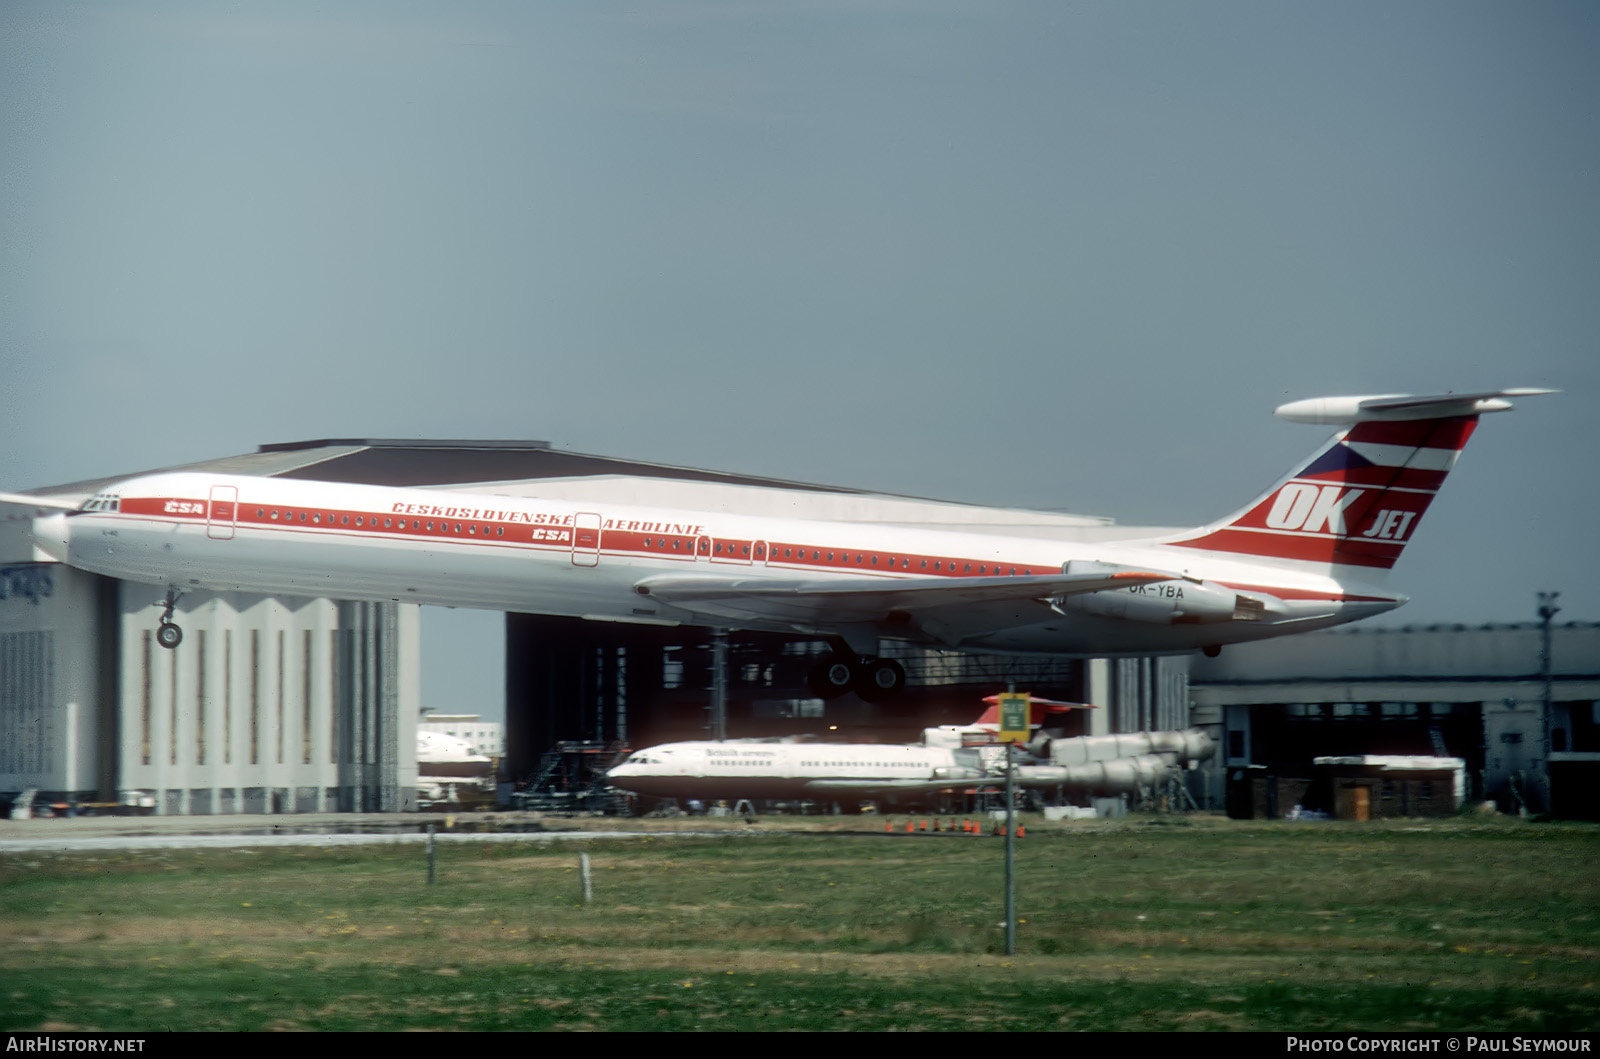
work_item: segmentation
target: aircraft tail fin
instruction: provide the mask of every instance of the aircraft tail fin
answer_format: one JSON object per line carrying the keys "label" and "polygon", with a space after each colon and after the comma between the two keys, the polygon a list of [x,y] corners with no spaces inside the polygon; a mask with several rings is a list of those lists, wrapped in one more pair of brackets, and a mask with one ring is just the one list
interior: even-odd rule
{"label": "aircraft tail fin", "polygon": [[1476,427],[1480,413],[1512,408],[1507,397],[1557,392],[1539,389],[1517,389],[1482,393],[1418,396],[1396,395],[1315,399],[1282,405],[1275,414],[1291,421],[1347,425],[1323,447],[1254,502],[1227,518],[1165,543],[1177,546],[1327,567],[1344,566],[1379,571],[1391,568],[1413,536],[1422,517]]}

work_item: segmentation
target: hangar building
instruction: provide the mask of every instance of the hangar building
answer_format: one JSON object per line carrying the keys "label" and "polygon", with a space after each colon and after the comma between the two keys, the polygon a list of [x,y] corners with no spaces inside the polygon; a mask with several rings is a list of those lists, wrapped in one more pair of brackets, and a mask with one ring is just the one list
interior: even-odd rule
{"label": "hangar building", "polygon": [[[136,805],[161,814],[405,810],[416,808],[420,636],[416,605],[194,591],[180,598],[174,617],[187,633],[176,651],[154,643],[160,589],[37,561],[23,516],[0,522],[0,796],[35,790],[40,801]],[[1005,512],[997,526],[994,509],[563,452],[540,442],[333,439],[263,446],[253,453],[169,469],[413,487],[472,488],[505,495],[538,495],[591,501],[794,514],[837,520],[1105,538],[1140,533],[1103,519],[1021,510]],[[1111,705],[1077,721],[1082,734],[1182,726],[1188,703],[1181,660],[1070,661],[972,657],[894,646],[909,673],[908,688],[892,705],[872,706],[850,695],[823,704],[805,688],[805,672],[824,646],[775,635],[734,632],[730,644],[729,736],[834,731],[853,739],[907,740],[928,723],[971,720],[982,709],[981,698],[1009,680],[1042,694]],[[547,749],[568,740],[639,745],[706,735],[710,655],[707,629],[507,615],[506,776],[529,776]],[[120,477],[32,490],[40,496],[80,503]]]}
{"label": "hangar building", "polygon": [[[1316,758],[1373,755],[1458,758],[1465,762],[1468,801],[1493,801],[1504,812],[1546,812],[1565,817],[1600,818],[1600,624],[1571,622],[1548,628],[1548,665],[1542,624],[1439,625],[1386,628],[1360,625],[1228,648],[1217,658],[1194,658],[1189,672],[1196,722],[1213,724],[1222,733],[1219,764],[1231,785],[1289,782],[1297,792],[1314,775]],[[1400,797],[1401,787],[1378,785],[1379,797]],[[1288,811],[1291,801],[1286,795],[1278,809]]]}

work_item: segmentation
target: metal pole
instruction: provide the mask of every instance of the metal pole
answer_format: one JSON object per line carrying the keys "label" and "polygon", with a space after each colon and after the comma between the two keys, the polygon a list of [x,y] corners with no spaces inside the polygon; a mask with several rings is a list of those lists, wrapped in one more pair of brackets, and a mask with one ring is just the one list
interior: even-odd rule
{"label": "metal pole", "polygon": [[426,828],[427,834],[426,850],[427,854],[427,881],[429,888],[434,888],[436,881],[435,832],[435,825],[429,823]]}
{"label": "metal pole", "polygon": [[615,712],[613,728],[613,737],[617,744],[626,745],[628,737],[627,730],[627,646],[617,647],[613,662],[615,675],[613,697]]}
{"label": "metal pole", "polygon": [[[1005,748],[1006,778],[1005,877],[1005,954],[1009,956],[1015,954],[1015,835],[1016,829],[1014,788],[1015,772],[1012,744],[1006,743]],[[1008,682],[1008,693],[1014,692],[1014,683]]]}
{"label": "metal pole", "polygon": [[726,739],[728,629],[715,627],[712,631],[712,644],[711,733],[712,739],[719,742]]}
{"label": "metal pole", "polygon": [[1538,614],[1541,621],[1541,648],[1540,665],[1542,688],[1543,746],[1542,750],[1544,759],[1543,808],[1546,813],[1551,809],[1550,787],[1550,754],[1552,750],[1552,671],[1551,626],[1552,618],[1562,609],[1554,604],[1560,592],[1538,592]]}

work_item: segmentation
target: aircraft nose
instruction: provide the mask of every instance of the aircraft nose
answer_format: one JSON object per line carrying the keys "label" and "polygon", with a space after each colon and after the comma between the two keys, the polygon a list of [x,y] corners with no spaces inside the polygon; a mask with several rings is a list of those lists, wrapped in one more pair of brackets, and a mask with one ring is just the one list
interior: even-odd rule
{"label": "aircraft nose", "polygon": [[66,515],[61,513],[37,517],[33,520],[31,534],[36,549],[43,557],[59,562],[67,562],[69,552],[70,532]]}

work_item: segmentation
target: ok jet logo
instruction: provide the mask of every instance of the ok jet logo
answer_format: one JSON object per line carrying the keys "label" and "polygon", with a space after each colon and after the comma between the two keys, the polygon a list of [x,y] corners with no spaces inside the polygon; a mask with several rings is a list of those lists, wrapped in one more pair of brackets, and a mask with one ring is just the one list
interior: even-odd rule
{"label": "ok jet logo", "polygon": [[1409,526],[1417,513],[1412,511],[1390,510],[1379,511],[1370,527],[1362,532],[1362,536],[1375,539],[1394,540],[1403,540]]}
{"label": "ok jet logo", "polygon": [[1337,485],[1321,485],[1295,482],[1282,487],[1265,519],[1268,528],[1314,532],[1327,532],[1337,535],[1345,535],[1344,511],[1366,492],[1361,489],[1345,489]]}

